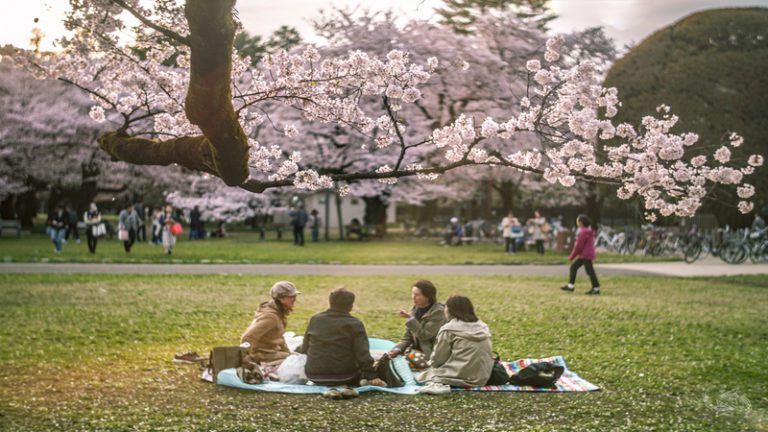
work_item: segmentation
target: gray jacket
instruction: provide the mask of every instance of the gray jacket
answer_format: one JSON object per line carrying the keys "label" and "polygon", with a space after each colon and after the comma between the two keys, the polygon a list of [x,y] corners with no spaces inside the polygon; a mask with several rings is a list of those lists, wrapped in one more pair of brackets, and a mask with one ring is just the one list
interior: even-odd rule
{"label": "gray jacket", "polygon": [[[406,322],[406,330],[404,335],[395,347],[404,352],[408,347],[422,351],[428,359],[431,356],[438,332],[442,326],[447,322],[444,313],[444,305],[439,303],[434,303],[430,308],[422,317],[420,321],[415,318],[408,319]],[[416,307],[414,306],[411,311],[411,315],[415,317]]]}
{"label": "gray jacket", "polygon": [[437,382],[458,387],[484,386],[489,378],[493,364],[491,334],[487,325],[481,321],[471,323],[452,319],[440,329],[430,362],[430,368],[416,377],[418,382]]}
{"label": "gray jacket", "polygon": [[131,211],[130,213],[126,210],[122,210],[119,215],[119,225],[123,227],[128,230],[138,230],[140,222],[139,218],[135,210]]}

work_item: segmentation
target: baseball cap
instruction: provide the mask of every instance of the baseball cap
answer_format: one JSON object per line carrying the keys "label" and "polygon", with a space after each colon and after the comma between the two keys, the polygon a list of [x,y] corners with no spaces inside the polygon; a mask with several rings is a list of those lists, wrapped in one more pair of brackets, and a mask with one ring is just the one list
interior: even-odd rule
{"label": "baseball cap", "polygon": [[292,282],[286,281],[279,281],[274,284],[270,290],[270,296],[275,299],[283,297],[297,296],[300,293]]}

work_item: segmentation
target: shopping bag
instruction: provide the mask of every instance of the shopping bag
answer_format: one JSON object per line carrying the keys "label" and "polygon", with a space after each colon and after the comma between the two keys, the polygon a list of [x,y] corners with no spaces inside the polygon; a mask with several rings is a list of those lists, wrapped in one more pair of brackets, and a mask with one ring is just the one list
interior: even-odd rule
{"label": "shopping bag", "polygon": [[277,371],[277,375],[281,383],[294,384],[304,384],[308,381],[305,372],[305,367],[307,360],[307,356],[304,354],[292,354],[283,361]]}

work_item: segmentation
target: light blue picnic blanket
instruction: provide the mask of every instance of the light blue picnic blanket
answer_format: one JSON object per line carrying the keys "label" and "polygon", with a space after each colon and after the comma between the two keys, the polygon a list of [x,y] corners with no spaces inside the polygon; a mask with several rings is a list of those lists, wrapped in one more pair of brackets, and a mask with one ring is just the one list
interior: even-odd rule
{"label": "light blue picnic blanket", "polygon": [[[561,365],[566,369],[557,383],[557,388],[551,389],[515,386],[511,385],[474,387],[470,388],[453,388],[453,391],[474,391],[485,392],[489,391],[526,392],[582,392],[600,390],[596,386],[583,379],[576,374],[568,370],[564,360],[561,356],[534,359],[523,359],[512,362],[503,362],[509,373],[513,373],[534,362],[549,361]],[[219,385],[249,390],[295,394],[320,394],[331,388],[325,386],[293,384],[286,384],[278,382],[267,382],[260,384],[247,384],[241,381],[237,375],[235,369],[226,369],[219,372],[216,380]],[[377,391],[397,394],[410,395],[416,394],[419,386],[405,360],[401,355],[393,359],[393,363],[405,381],[405,386],[396,388],[390,388],[374,386],[363,386],[355,388],[359,392]],[[372,351],[386,351],[392,348],[396,343],[384,339],[369,338],[369,346]]]}

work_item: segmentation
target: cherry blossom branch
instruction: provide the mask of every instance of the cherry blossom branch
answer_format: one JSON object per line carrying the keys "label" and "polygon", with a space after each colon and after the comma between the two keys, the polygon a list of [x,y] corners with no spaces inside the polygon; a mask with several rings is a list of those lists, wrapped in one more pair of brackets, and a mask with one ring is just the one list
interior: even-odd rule
{"label": "cherry blossom branch", "polygon": [[127,11],[145,25],[153,29],[180,44],[189,46],[190,42],[189,38],[181,35],[171,30],[161,26],[153,22],[139,12],[124,1],[122,0],[110,0],[115,3]]}

